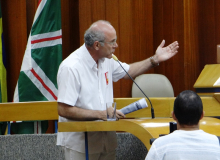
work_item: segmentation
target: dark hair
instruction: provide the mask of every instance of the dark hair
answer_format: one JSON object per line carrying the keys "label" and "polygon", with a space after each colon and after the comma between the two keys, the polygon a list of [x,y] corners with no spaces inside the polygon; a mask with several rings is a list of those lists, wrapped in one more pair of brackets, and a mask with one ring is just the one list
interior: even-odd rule
{"label": "dark hair", "polygon": [[201,98],[194,92],[190,90],[186,90],[182,92],[176,97],[176,98],[174,102],[174,113],[180,125],[197,125],[200,119],[203,112],[203,106]]}

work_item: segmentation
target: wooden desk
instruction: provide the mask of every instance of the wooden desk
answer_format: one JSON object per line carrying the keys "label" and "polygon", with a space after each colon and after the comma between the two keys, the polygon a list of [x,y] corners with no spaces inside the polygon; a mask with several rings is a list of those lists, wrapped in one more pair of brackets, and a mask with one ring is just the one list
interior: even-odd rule
{"label": "wooden desk", "polygon": [[[148,149],[150,148],[149,139],[152,138],[157,138],[161,134],[169,134],[169,123],[173,119],[169,118],[173,109],[173,104],[175,97],[172,98],[150,98],[153,105],[155,111],[155,115],[156,119],[150,119],[151,116],[150,107],[140,110],[131,113],[126,115],[127,118],[135,118],[148,117],[148,119],[122,119],[116,122],[93,121],[79,122],[64,122],[57,124],[59,125],[58,129],[62,132],[69,132],[92,131],[122,131],[129,132],[134,135],[142,141]],[[57,101],[51,102],[46,102],[30,102],[8,103],[0,103],[0,121],[17,121],[52,120],[58,120]],[[216,93],[211,97],[202,97],[203,105],[205,113],[205,116],[220,116],[220,93]],[[220,136],[220,120],[212,118],[204,118],[201,122],[201,129],[204,129],[206,132]],[[140,98],[115,98],[114,100],[117,104],[117,110],[129,104],[138,100]],[[150,106],[149,102],[147,100],[148,106]],[[160,117],[167,117],[165,118],[158,118]]]}
{"label": "wooden desk", "polygon": [[[171,122],[174,120],[171,118],[157,118],[155,119],[121,119],[118,121],[94,121],[72,122],[59,122],[58,125],[58,131],[61,132],[81,132],[88,131],[86,132],[95,131],[123,131],[128,132],[132,134],[141,140],[148,150],[150,149],[150,139],[153,138],[158,138],[160,134],[168,134],[169,132],[169,122]],[[200,122],[200,128],[206,132],[220,136],[220,120],[215,118],[204,117]]]}
{"label": "wooden desk", "polygon": [[[25,102],[9,103],[11,102],[5,103],[0,103],[0,121],[23,121],[46,120],[57,120],[58,118],[57,103],[56,101],[43,101],[41,102]],[[165,118],[171,117],[171,112],[173,109],[174,97],[169,97],[161,98],[157,97],[159,98],[150,98],[151,101],[153,105],[155,114],[155,117],[167,117]],[[220,93],[216,93],[211,97],[201,97],[203,104],[203,109],[205,112],[205,116],[220,116]],[[150,105],[148,100],[146,100],[148,104],[149,107],[130,113],[126,115],[126,118],[141,118],[146,117],[150,118],[151,116],[151,111]],[[114,98],[114,100],[117,104],[117,109],[120,109],[140,99],[141,98]]]}

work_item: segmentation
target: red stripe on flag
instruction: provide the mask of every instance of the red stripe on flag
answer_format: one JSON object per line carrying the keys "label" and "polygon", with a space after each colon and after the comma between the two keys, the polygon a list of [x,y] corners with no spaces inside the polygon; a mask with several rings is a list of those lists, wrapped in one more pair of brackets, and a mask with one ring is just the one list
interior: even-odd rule
{"label": "red stripe on flag", "polygon": [[54,40],[62,38],[62,35],[54,37],[40,39],[36,40],[32,40],[31,43],[32,44],[38,43],[41,42]]}
{"label": "red stripe on flag", "polygon": [[38,6],[39,6],[42,0],[38,0]]}
{"label": "red stripe on flag", "polygon": [[32,67],[31,71],[33,74],[40,82],[47,91],[52,95],[55,100],[57,100],[57,98],[55,94],[53,92],[43,81],[39,76],[34,70]]}

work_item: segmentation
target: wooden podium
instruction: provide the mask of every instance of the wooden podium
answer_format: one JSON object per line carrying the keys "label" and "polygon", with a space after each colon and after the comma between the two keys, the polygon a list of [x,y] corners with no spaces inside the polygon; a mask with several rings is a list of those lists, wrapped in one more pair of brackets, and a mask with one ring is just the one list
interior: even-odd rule
{"label": "wooden podium", "polygon": [[[84,131],[88,132],[93,131],[123,131],[131,133],[141,140],[148,150],[150,147],[149,139],[154,138],[158,138],[160,134],[169,134],[169,122],[173,121],[170,114],[173,109],[173,104],[175,97],[167,98],[151,98],[151,100],[155,110],[155,119],[150,119],[150,107],[137,111],[127,115],[127,118],[135,118],[133,119],[121,119],[116,122],[93,121],[75,122],[59,122],[58,127],[59,132],[80,132]],[[203,96],[202,98],[203,104],[203,108],[205,112],[205,116],[220,116],[220,64],[214,64],[212,65],[206,65],[197,80],[194,86],[198,94]],[[219,136],[220,136],[220,120],[215,118],[205,117],[200,121],[200,128],[206,132]],[[137,100],[132,98],[123,99],[119,98],[114,99],[120,107],[125,106]],[[141,117],[141,119],[137,119]]]}
{"label": "wooden podium", "polygon": [[201,96],[212,96],[216,93],[220,93],[220,64],[209,64],[211,65],[206,65],[202,71],[194,85],[194,87],[197,93]]}
{"label": "wooden podium", "polygon": [[[59,122],[58,124],[58,128],[59,132],[81,132],[102,131],[119,131],[128,132],[134,135],[141,140],[148,150],[149,150],[151,146],[150,143],[150,139],[153,138],[158,138],[160,134],[169,134],[169,122],[175,121],[171,118],[160,118],[150,119],[144,118],[146,119],[121,119],[118,121],[93,121],[71,122]],[[204,117],[200,122],[200,129],[204,130],[206,132],[220,136],[220,120],[215,118]]]}

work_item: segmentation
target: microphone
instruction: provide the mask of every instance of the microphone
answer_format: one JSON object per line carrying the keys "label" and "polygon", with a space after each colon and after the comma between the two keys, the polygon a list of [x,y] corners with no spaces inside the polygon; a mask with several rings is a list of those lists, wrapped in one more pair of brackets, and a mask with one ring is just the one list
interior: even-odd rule
{"label": "microphone", "polygon": [[154,109],[150,100],[148,97],[143,91],[137,84],[134,80],[123,67],[116,56],[113,54],[112,53],[112,58],[119,63],[122,68],[130,78],[135,84],[144,95],[148,100],[150,102],[151,108],[151,114],[153,120],[155,117],[154,113]]}

